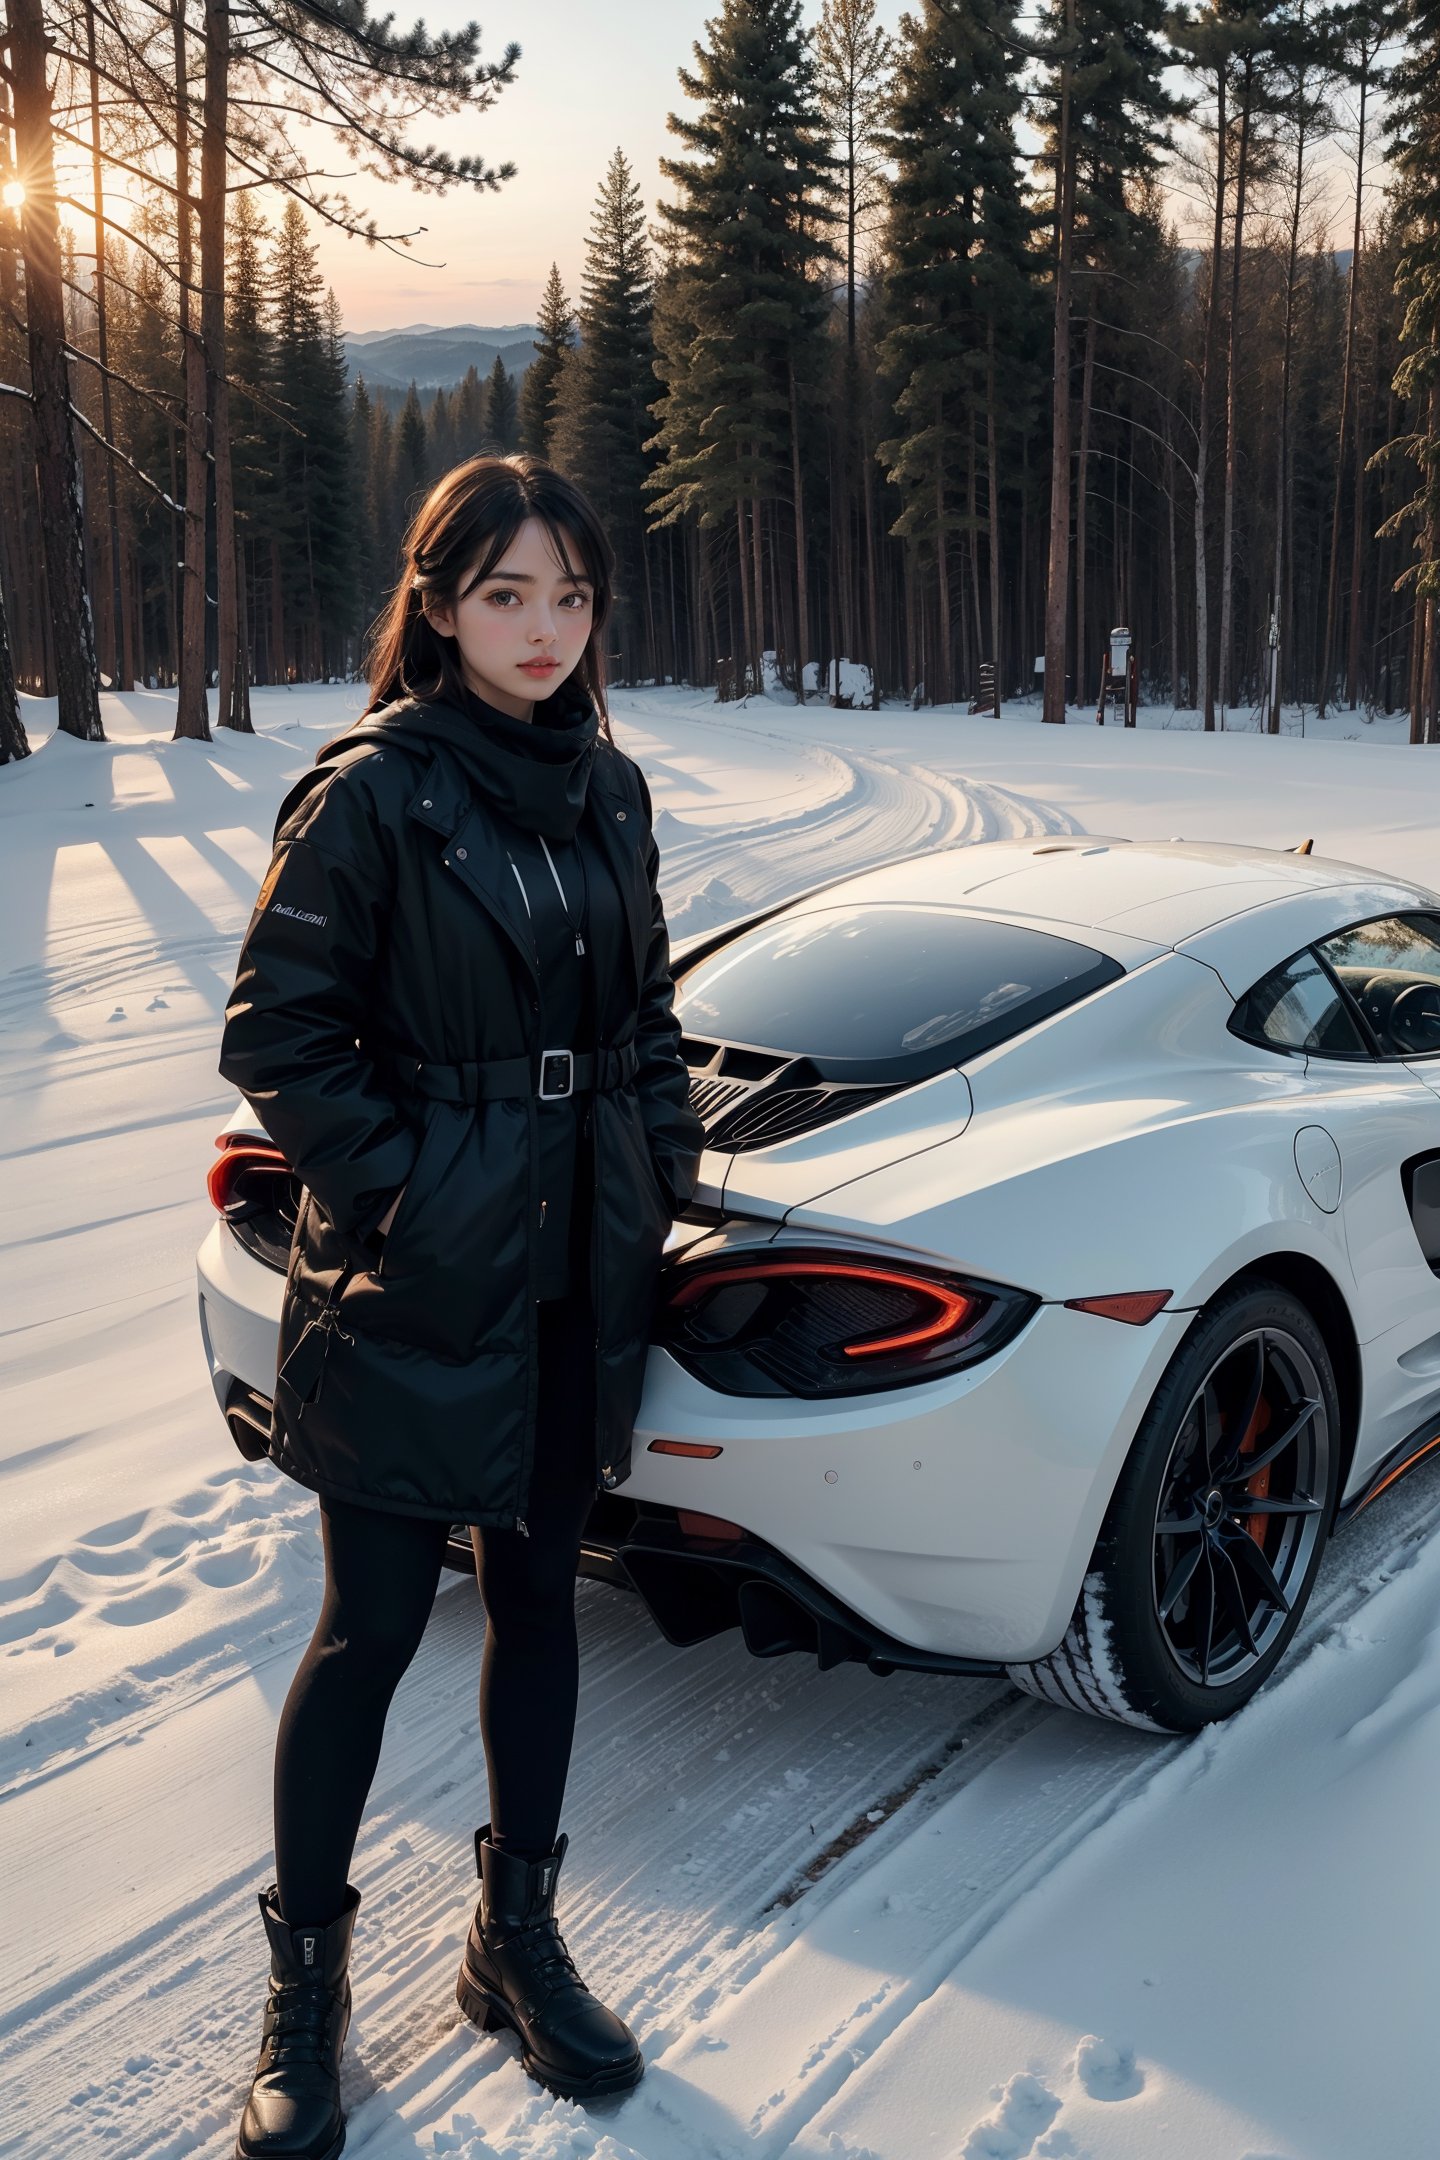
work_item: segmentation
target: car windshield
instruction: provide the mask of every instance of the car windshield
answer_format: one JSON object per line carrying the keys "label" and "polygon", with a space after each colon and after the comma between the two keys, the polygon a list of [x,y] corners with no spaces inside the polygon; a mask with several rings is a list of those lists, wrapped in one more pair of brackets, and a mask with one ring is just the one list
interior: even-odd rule
{"label": "car windshield", "polygon": [[756,926],[677,974],[676,1011],[686,1034],[817,1060],[941,1068],[961,1063],[1123,974],[1121,963],[1069,939],[1023,927],[936,907],[852,905],[774,919]]}

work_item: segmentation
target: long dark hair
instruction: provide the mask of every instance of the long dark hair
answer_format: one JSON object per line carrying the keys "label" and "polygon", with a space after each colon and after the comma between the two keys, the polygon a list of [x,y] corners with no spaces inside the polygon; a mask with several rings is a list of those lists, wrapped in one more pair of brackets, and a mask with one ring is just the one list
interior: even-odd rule
{"label": "long dark hair", "polygon": [[424,595],[452,606],[493,569],[528,517],[542,520],[561,562],[567,537],[592,585],[593,603],[590,636],[571,677],[595,705],[603,738],[613,744],[606,703],[602,633],[613,603],[614,553],[592,506],[578,487],[544,460],[528,452],[509,455],[482,453],[452,468],[430,489],[404,535],[400,581],[368,633],[364,666],[371,694],[363,716],[402,697],[438,700],[464,708],[464,686],[454,639],[438,633],[423,612]]}

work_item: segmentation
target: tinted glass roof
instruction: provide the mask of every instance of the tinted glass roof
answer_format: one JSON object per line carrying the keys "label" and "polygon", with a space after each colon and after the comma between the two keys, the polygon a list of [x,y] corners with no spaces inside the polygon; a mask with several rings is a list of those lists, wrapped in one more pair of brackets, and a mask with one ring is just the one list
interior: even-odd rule
{"label": "tinted glass roof", "polygon": [[777,917],[741,933],[711,956],[677,972],[676,1011],[686,1034],[835,1064],[853,1060],[917,1074],[959,1064],[1124,973],[1118,962],[1069,938],[946,908],[874,904],[808,908],[803,914]]}

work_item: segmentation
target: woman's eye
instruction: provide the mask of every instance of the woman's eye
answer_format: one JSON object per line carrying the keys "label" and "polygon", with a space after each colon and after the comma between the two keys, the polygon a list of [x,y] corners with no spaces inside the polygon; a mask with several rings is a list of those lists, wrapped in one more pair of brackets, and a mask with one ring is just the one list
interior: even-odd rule
{"label": "woman's eye", "polygon": [[519,598],[511,589],[501,589],[492,593],[487,597],[492,601],[498,601],[502,599]]}

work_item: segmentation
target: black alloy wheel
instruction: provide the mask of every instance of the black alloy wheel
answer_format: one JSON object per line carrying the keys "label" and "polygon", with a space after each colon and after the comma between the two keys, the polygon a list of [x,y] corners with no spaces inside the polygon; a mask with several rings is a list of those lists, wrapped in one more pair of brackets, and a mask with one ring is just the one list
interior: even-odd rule
{"label": "black alloy wheel", "polygon": [[1283,1656],[1310,1595],[1334,1517],[1340,1472],[1341,1410],[1333,1367],[1318,1325],[1304,1303],[1276,1282],[1254,1279],[1236,1284],[1199,1315],[1160,1381],[1121,1471],[1065,1638],[1047,1658],[1007,1669],[1018,1687],[1048,1700],[1157,1731],[1187,1732],[1232,1715],[1258,1690]]}
{"label": "black alloy wheel", "polygon": [[1319,1373],[1303,1342],[1285,1328],[1260,1326],[1223,1349],[1182,1415],[1162,1484],[1154,1527],[1152,1588],[1157,1623],[1179,1671],[1203,1688],[1228,1686],[1256,1668],[1284,1628],[1324,1533],[1332,1434]]}

